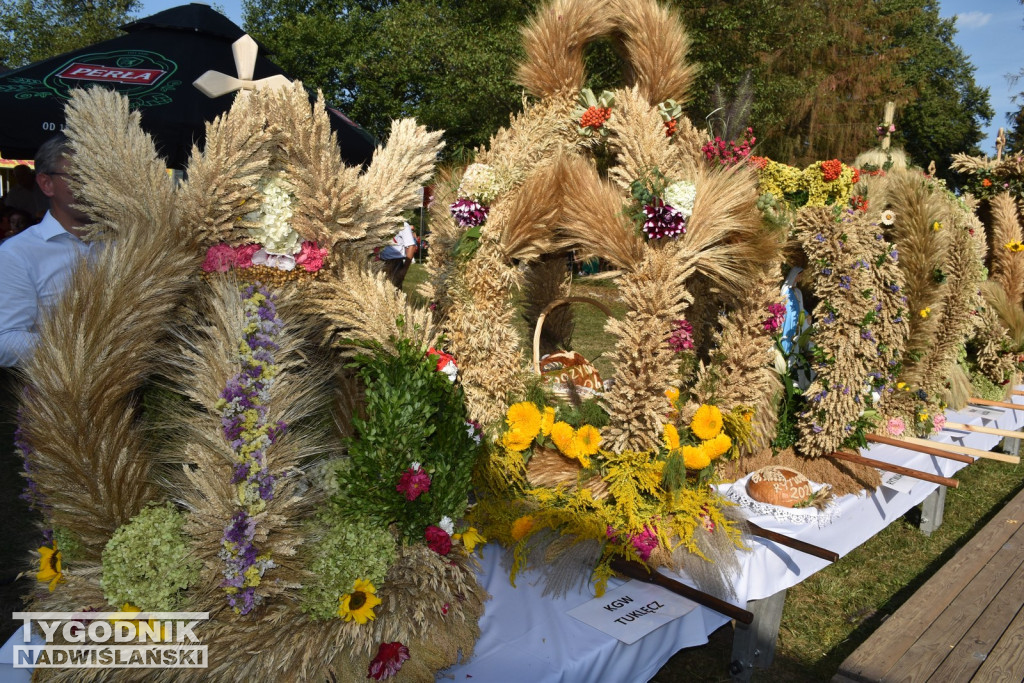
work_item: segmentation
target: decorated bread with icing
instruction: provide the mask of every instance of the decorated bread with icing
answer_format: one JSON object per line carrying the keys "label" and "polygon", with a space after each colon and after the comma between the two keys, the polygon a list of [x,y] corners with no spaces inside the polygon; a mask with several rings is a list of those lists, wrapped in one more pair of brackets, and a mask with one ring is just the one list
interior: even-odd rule
{"label": "decorated bread with icing", "polygon": [[809,499],[813,493],[810,481],[802,473],[784,466],[770,465],[751,473],[746,486],[748,496],[754,500],[765,503],[785,507],[793,507],[800,503]]}

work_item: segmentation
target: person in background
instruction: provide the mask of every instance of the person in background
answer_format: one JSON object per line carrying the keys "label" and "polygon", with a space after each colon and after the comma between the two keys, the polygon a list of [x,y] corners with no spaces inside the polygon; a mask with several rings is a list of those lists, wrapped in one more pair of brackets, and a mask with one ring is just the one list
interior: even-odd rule
{"label": "person in background", "polygon": [[385,270],[389,279],[396,288],[401,291],[405,277],[418,250],[418,244],[409,223],[405,222],[401,230],[393,239],[391,244],[380,251],[378,255],[385,265]]}
{"label": "person in background", "polygon": [[45,194],[37,184],[32,170],[29,166],[21,164],[14,168],[12,182],[7,193],[3,196],[4,206],[11,208],[19,209],[29,214],[34,223],[43,216],[47,209],[47,199]]}
{"label": "person in background", "polygon": [[21,364],[31,353],[37,340],[37,322],[41,312],[61,295],[69,276],[80,257],[88,253],[90,247],[82,239],[83,227],[89,221],[88,216],[75,206],[78,202],[68,184],[71,149],[65,136],[59,135],[41,145],[36,157],[36,180],[42,192],[50,201],[50,210],[46,212],[41,222],[28,228],[0,244],[0,290],[5,300],[0,309],[0,367],[9,367]]}

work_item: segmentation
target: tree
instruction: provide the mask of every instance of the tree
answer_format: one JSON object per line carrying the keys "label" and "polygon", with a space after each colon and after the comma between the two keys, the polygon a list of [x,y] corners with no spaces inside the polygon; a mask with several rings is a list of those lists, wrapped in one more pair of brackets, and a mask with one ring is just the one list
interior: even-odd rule
{"label": "tree", "polygon": [[84,2],[77,0],[8,0],[0,5],[0,63],[15,68],[120,35],[118,27],[131,20],[131,14],[141,8],[141,0],[91,0]]}
{"label": "tree", "polygon": [[280,65],[309,86],[322,89],[329,100],[344,109],[379,139],[386,137],[392,119],[411,116],[432,129],[446,129],[447,158],[463,158],[489,138],[521,104],[522,92],[512,79],[521,51],[519,27],[534,10],[531,0],[496,0],[492,2],[468,2],[456,0],[400,0],[396,2],[303,0],[245,0],[245,22],[250,34],[269,47]]}

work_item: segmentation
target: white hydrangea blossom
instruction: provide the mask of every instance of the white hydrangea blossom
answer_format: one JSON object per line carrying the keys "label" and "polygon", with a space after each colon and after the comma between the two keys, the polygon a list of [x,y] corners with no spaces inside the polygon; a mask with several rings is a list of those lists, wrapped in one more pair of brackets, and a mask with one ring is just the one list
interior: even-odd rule
{"label": "white hydrangea blossom", "polygon": [[437,525],[440,528],[450,535],[454,533],[454,527],[453,520],[448,516],[443,516]]}
{"label": "white hydrangea blossom", "polygon": [[467,168],[464,174],[458,190],[458,196],[469,198],[484,205],[490,205],[496,198],[501,190],[497,175],[491,166],[480,163],[474,163]]}
{"label": "white hydrangea blossom", "polygon": [[696,196],[696,188],[695,184],[687,181],[678,181],[665,188],[662,198],[666,204],[674,208],[688,218],[692,215]]}
{"label": "white hydrangea blossom", "polygon": [[291,226],[293,195],[283,172],[279,172],[267,178],[260,180],[259,188],[263,195],[263,200],[259,208],[245,215],[245,220],[260,224],[255,228],[248,228],[252,240],[262,245],[267,254],[291,256],[301,250],[301,237]]}

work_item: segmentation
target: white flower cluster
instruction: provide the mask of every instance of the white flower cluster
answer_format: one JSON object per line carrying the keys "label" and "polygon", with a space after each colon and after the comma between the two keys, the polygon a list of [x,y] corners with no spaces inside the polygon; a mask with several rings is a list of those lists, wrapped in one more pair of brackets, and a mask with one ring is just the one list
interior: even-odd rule
{"label": "white flower cluster", "polygon": [[281,255],[290,257],[301,250],[301,237],[291,226],[293,195],[282,171],[261,180],[259,188],[263,195],[263,200],[258,210],[246,214],[245,219],[260,225],[247,230],[254,241],[262,245],[268,255]]}
{"label": "white flower cluster", "polygon": [[678,181],[666,187],[663,193],[662,199],[668,205],[674,208],[688,218],[692,215],[696,196],[696,188],[695,184],[687,181]]}
{"label": "white flower cluster", "polygon": [[484,205],[490,205],[498,195],[501,190],[497,175],[491,166],[480,163],[474,163],[467,168],[464,174],[458,190],[458,196],[469,198]]}

